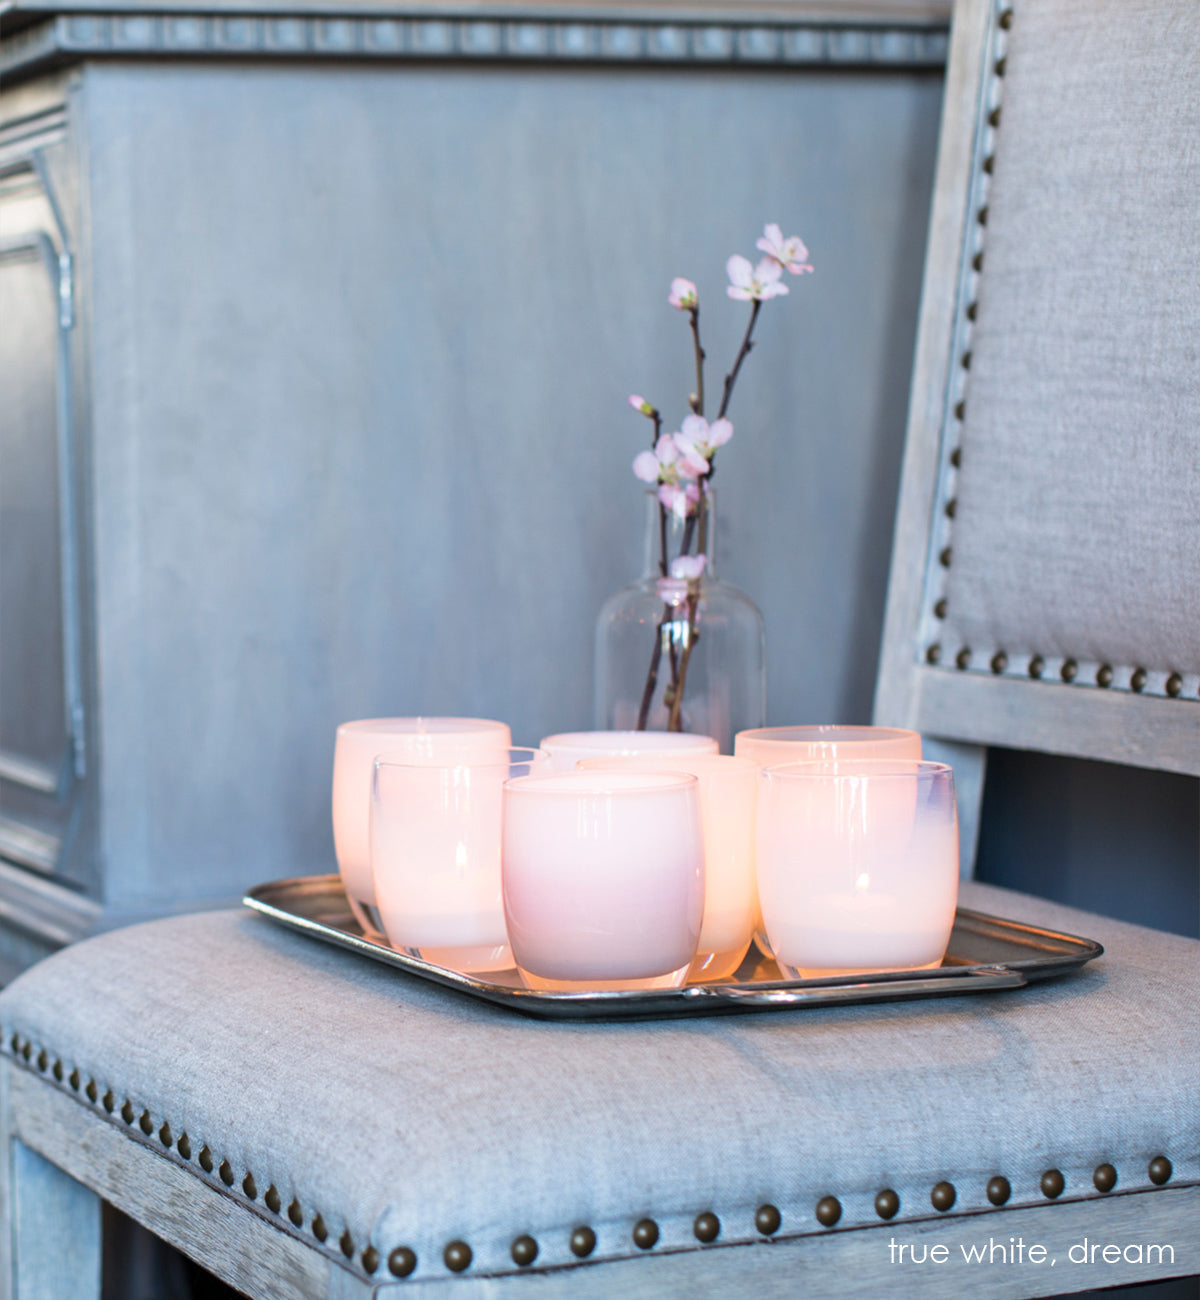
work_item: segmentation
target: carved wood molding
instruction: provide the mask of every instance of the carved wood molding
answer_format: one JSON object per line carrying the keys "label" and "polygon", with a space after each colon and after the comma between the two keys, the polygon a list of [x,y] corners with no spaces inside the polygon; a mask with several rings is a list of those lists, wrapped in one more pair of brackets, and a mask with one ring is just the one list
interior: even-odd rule
{"label": "carved wood molding", "polygon": [[24,76],[44,67],[96,57],[148,58],[359,59],[365,60],[504,61],[669,65],[942,67],[948,42],[944,6],[927,3],[803,4],[748,6],[677,4],[635,6],[511,4],[344,6],[335,14],[296,2],[286,7],[260,2],[252,8],[211,2],[184,9],[167,3],[150,8],[121,3],[58,5],[33,1],[8,12],[9,35],[0,41],[0,77]]}

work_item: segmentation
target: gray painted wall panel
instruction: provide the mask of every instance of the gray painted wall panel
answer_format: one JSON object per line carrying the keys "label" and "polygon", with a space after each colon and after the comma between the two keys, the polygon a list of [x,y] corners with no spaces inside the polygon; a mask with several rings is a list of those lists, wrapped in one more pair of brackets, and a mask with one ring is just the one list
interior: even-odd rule
{"label": "gray painted wall panel", "polygon": [[724,296],[724,258],[746,252],[768,218],[804,234],[818,270],[768,306],[731,413],[738,431],[720,467],[720,568],[759,602],[768,624],[768,715],[775,722],[866,718],[875,668],[941,83],[926,73],[485,67],[269,68],[111,64],[86,68],[94,335],[93,496],[104,851],[109,892],[133,898],[213,897],[266,877],[329,868],[328,785],[335,723],[373,713],[461,712],[508,718],[519,741],[590,723],[592,622],[603,597],[638,570],[642,503],[629,464],[649,429],[623,402],[635,390],[659,403],[677,428],[692,375],[687,330],[664,301],[671,275],[686,274],[700,285],[715,390],[745,318]]}

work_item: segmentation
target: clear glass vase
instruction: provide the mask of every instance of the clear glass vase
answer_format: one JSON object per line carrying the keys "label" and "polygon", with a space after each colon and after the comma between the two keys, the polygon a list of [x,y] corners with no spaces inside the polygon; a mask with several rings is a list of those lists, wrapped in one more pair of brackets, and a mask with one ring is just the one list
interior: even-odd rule
{"label": "clear glass vase", "polygon": [[[601,608],[596,627],[595,724],[601,729],[686,731],[714,736],[723,753],[732,753],[736,732],[765,725],[765,634],[762,616],[752,600],[738,588],[717,578],[714,573],[715,497],[710,487],[687,520],[662,507],[653,491],[647,493],[645,565],[642,578],[612,595]],[[696,578],[672,577],[671,564],[681,554],[706,557],[702,573]]]}

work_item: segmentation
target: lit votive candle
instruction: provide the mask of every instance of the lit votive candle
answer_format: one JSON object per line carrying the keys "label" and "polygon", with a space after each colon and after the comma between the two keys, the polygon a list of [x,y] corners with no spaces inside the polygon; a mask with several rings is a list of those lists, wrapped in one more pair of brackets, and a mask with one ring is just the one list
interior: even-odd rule
{"label": "lit votive candle", "polygon": [[[735,738],[735,755],[749,758],[762,767],[802,761],[847,759],[870,760],[888,759],[905,760],[921,760],[922,754],[920,733],[912,730],[864,725],[837,725],[811,724],[754,729],[740,732]],[[764,929],[760,912],[755,929],[755,939],[758,946],[768,957],[772,955],[770,942]]]}
{"label": "lit votive candle", "polygon": [[698,778],[705,858],[705,906],[697,953],[689,972],[689,981],[704,981],[725,978],[737,970],[749,947],[758,914],[755,862],[755,820],[759,767],[751,760],[724,754],[677,754],[606,755],[582,760],[577,766],[582,771],[617,770],[663,770],[688,772]]}
{"label": "lit votive candle", "polygon": [[499,762],[512,743],[508,724],[484,719],[438,717],[403,717],[349,721],[337,727],[332,784],[332,817],[335,852],[342,883],[353,910],[364,930],[380,932],[370,861],[369,830],[373,760],[383,752],[408,754],[412,763],[437,762],[449,756],[469,758],[489,755]]}
{"label": "lit votive candle", "polygon": [[546,770],[545,756],[538,750],[518,748],[506,751],[503,762],[475,761],[411,764],[408,754],[383,754],[375,760],[370,817],[370,852],[375,896],[385,935],[394,948],[429,962],[466,973],[512,969],[513,961],[506,934],[501,885],[502,790],[507,779]]}
{"label": "lit votive candle", "polygon": [[677,987],[686,980],[700,934],[704,897],[704,859],[697,777],[683,773],[579,771],[514,779],[505,785],[502,867],[504,905],[508,935],[518,970],[530,988],[565,990],[643,989]]}
{"label": "lit votive candle", "polygon": [[589,731],[555,734],[543,738],[539,746],[549,754],[553,770],[567,772],[572,771],[580,760],[591,757],[609,755],[632,755],[646,753],[664,756],[698,753],[718,754],[719,746],[715,738],[694,733],[649,731]]}
{"label": "lit votive candle", "polygon": [[951,768],[934,762],[845,760],[782,765],[764,770],[759,795],[757,859],[759,894],[766,933],[779,967],[786,977],[805,977],[933,967],[941,964],[953,925],[958,888],[958,831]]}

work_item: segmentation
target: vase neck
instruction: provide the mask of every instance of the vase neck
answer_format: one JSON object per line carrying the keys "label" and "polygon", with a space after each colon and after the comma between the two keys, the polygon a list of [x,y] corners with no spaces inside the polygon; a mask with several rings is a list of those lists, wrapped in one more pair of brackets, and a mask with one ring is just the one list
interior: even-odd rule
{"label": "vase neck", "polygon": [[715,493],[711,486],[700,499],[691,515],[681,518],[673,511],[662,506],[653,490],[645,493],[646,513],[644,563],[644,578],[655,579],[664,576],[664,567],[668,569],[672,561],[681,556],[705,556],[704,578],[714,578]]}

